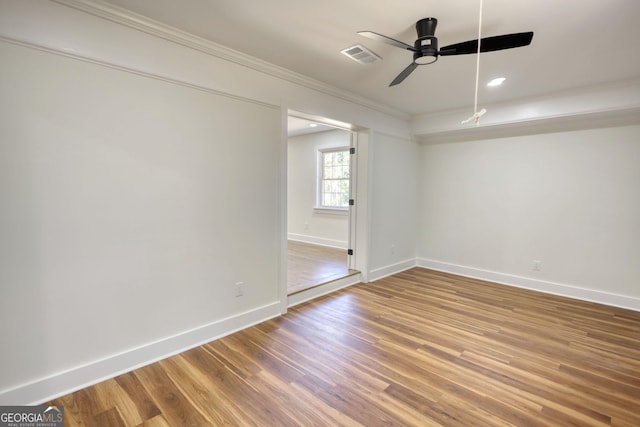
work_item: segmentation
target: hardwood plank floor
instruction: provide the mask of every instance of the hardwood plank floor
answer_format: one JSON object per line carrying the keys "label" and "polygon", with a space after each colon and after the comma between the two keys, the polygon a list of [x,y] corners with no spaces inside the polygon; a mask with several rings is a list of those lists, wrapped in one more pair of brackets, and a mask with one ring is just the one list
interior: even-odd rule
{"label": "hardwood plank floor", "polygon": [[221,425],[294,426],[596,426],[640,427],[640,313],[416,268],[373,283],[357,285],[293,308],[285,315],[53,401],[54,405],[64,405],[67,425],[217,426]]}
{"label": "hardwood plank floor", "polygon": [[357,271],[348,269],[346,250],[316,245],[290,240],[288,243],[288,278],[287,287],[289,295],[326,283],[358,273]]}

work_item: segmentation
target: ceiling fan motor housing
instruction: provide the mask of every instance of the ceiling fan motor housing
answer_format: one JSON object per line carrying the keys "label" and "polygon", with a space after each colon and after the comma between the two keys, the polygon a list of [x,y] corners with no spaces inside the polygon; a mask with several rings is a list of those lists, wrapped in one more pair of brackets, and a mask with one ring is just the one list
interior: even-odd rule
{"label": "ceiling fan motor housing", "polygon": [[437,24],[437,18],[425,18],[420,20],[416,24],[416,29],[418,37],[414,44],[415,51],[413,55],[414,63],[420,65],[430,64],[436,61],[438,57],[438,42],[436,37],[434,36]]}

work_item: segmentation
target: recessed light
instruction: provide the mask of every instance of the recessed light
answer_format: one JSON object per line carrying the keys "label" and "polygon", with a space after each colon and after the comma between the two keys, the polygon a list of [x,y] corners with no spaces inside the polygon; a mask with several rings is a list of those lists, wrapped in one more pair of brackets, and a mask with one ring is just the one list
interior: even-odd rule
{"label": "recessed light", "polygon": [[491,80],[487,85],[487,86],[492,87],[501,85],[507,79],[503,77],[499,77]]}
{"label": "recessed light", "polygon": [[318,126],[319,125],[315,123],[311,123],[310,122],[309,127],[312,127],[313,128]]}

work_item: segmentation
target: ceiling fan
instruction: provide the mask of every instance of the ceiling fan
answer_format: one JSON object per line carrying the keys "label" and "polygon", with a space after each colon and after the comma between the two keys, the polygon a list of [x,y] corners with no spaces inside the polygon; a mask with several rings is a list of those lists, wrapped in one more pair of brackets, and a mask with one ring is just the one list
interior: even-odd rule
{"label": "ceiling fan", "polygon": [[[471,40],[446,46],[438,50],[438,39],[434,36],[437,24],[437,18],[429,17],[417,21],[416,28],[418,37],[413,46],[384,35],[370,31],[361,31],[357,33],[377,41],[381,41],[400,48],[408,50],[413,52],[413,62],[407,67],[391,82],[389,86],[397,85],[407,78],[419,65],[431,64],[437,60],[439,56],[446,56],[478,53],[478,39]],[[480,52],[488,52],[525,46],[531,43],[533,36],[533,32],[522,32],[482,38],[480,40]]]}

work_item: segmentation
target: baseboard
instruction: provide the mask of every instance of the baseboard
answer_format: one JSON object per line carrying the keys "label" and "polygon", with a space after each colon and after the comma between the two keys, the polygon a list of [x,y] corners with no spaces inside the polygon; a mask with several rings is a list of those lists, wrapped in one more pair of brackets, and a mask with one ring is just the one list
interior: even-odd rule
{"label": "baseboard", "polygon": [[293,294],[288,297],[288,307],[292,307],[307,301],[317,298],[358,283],[361,283],[361,275],[360,273],[339,279]]}
{"label": "baseboard", "polygon": [[458,275],[531,290],[588,301],[638,311],[640,311],[640,298],[616,294],[564,284],[546,281],[525,277],[470,267],[428,259],[423,259],[419,258],[417,261],[417,266]]}
{"label": "baseboard", "polygon": [[281,311],[281,305],[279,301],[265,306],[227,318],[151,343],[81,366],[7,390],[0,391],[0,405],[37,405],[141,367],[193,348],[280,315]]}
{"label": "baseboard", "polygon": [[368,279],[370,281],[375,281],[407,270],[416,266],[416,259],[410,259],[383,267],[375,269],[369,272]]}
{"label": "baseboard", "polygon": [[292,233],[288,233],[288,240],[298,241],[299,242],[306,243],[335,248],[344,249],[348,249],[348,242],[346,241],[337,240],[318,237],[298,234]]}

